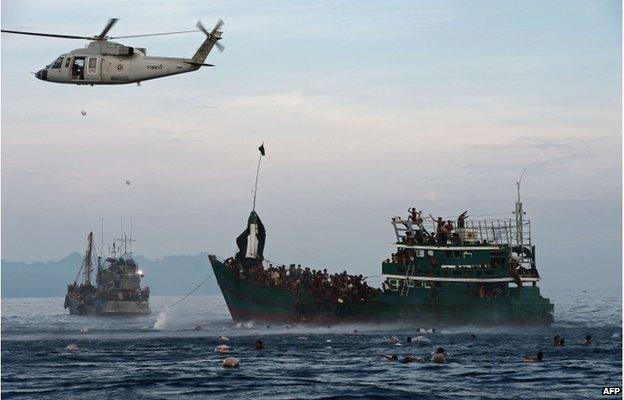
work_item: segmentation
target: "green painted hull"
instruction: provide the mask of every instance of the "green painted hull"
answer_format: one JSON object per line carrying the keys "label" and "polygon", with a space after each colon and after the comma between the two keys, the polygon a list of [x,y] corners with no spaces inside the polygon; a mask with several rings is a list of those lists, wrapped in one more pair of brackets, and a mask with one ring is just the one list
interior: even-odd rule
{"label": "green painted hull", "polygon": [[462,283],[445,285],[439,288],[430,288],[420,287],[411,289],[407,295],[402,295],[397,291],[386,291],[365,301],[339,304],[318,303],[310,293],[302,292],[298,294],[283,288],[261,284],[239,279],[230,268],[213,256],[209,256],[219,286],[222,292],[234,322],[255,321],[278,323],[304,322],[314,324],[343,323],[357,322],[366,323],[417,323],[424,326],[459,325],[469,324],[484,325],[550,325],[553,321],[553,304],[547,299],[541,296],[537,286],[508,287],[500,296],[480,298],[469,296]]}

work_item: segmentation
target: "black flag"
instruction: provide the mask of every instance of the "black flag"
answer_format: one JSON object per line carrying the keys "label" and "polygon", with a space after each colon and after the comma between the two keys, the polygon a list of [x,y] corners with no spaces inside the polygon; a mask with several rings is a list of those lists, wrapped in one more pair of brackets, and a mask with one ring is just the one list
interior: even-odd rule
{"label": "black flag", "polygon": [[265,152],[264,143],[258,148],[262,156],[265,156]]}

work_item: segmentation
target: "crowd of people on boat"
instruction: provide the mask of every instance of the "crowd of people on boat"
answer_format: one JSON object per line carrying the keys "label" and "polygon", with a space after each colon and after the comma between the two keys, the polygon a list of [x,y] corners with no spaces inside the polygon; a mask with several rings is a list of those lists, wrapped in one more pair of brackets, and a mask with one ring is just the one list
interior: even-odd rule
{"label": "crowd of people on boat", "polygon": [[[402,243],[409,245],[421,244],[438,245],[446,245],[450,243],[459,245],[461,242],[461,238],[452,220],[445,220],[441,217],[435,218],[430,214],[429,215],[433,222],[434,232],[428,232],[424,226],[424,219],[422,215],[422,210],[418,211],[414,206],[407,211],[409,212],[408,221],[412,224],[416,225],[417,229],[406,231],[405,237],[402,238]],[[457,228],[465,228],[465,222],[468,217],[467,211],[465,211],[458,216],[456,224]]]}
{"label": "crowd of people on boat", "polygon": [[245,267],[234,259],[227,259],[226,264],[238,274],[239,279],[247,280],[259,284],[287,289],[297,294],[304,292],[312,294],[316,301],[317,305],[351,303],[366,300],[377,294],[382,293],[381,289],[371,287],[367,284],[366,279],[363,275],[351,275],[346,272],[330,274],[326,269],[318,270],[293,264],[288,266],[270,264],[265,268],[263,263],[259,261],[250,267]]}
{"label": "crowd of people on boat", "polygon": [[141,289],[140,288],[119,290],[119,289],[113,291],[107,290],[100,290],[100,297],[110,301],[149,301],[150,287],[146,287]]}

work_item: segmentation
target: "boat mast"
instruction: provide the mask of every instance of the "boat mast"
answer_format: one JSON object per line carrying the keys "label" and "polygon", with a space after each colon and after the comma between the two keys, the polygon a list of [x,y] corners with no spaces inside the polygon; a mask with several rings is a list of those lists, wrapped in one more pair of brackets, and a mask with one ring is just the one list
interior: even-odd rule
{"label": "boat mast", "polygon": [[89,286],[87,285],[91,285],[91,280],[93,269],[92,257],[93,255],[93,234],[91,231],[88,236],[88,244],[86,252],[83,261],[82,269],[83,273],[83,284]]}
{"label": "boat mast", "polygon": [[520,179],[516,182],[517,190],[517,200],[515,204],[515,211],[514,211],[516,222],[516,243],[522,253],[518,255],[523,258],[524,254],[523,243],[524,243],[523,232],[523,223],[524,225],[523,217],[524,215],[523,206],[520,195],[520,189],[521,181],[526,171],[526,167],[522,173]]}

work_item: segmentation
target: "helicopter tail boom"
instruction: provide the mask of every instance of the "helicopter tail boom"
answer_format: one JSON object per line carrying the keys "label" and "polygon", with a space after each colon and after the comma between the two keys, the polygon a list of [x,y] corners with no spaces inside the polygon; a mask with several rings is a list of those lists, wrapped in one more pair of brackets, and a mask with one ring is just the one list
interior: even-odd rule
{"label": "helicopter tail boom", "polygon": [[197,27],[207,35],[206,39],[198,49],[195,54],[191,59],[192,63],[203,64],[213,47],[215,46],[220,50],[218,51],[223,51],[224,47],[218,42],[221,38],[222,33],[221,28],[224,24],[222,20],[218,20],[218,21],[212,31],[208,32],[201,22],[197,22]]}

